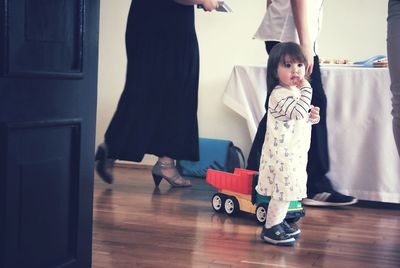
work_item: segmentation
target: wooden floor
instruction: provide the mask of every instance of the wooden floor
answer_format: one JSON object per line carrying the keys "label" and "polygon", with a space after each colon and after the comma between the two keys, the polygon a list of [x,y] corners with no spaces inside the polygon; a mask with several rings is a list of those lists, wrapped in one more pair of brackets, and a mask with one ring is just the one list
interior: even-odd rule
{"label": "wooden floor", "polygon": [[117,168],[115,172],[116,180],[114,185],[109,186],[96,177],[94,193],[93,268],[145,267],[170,268],[189,267],[281,267],[383,268],[400,268],[400,213],[399,206],[385,206],[378,208],[371,208],[364,205],[333,209],[329,208],[306,208],[306,216],[298,224],[302,231],[302,236],[294,247],[278,247],[263,243],[259,237],[260,229],[252,215],[240,215],[235,218],[215,213],[211,206],[211,197],[215,192],[214,188],[206,184],[204,179],[192,179],[193,187],[184,189],[170,188],[166,181],[162,182],[159,189],[155,188],[149,170],[145,169]]}

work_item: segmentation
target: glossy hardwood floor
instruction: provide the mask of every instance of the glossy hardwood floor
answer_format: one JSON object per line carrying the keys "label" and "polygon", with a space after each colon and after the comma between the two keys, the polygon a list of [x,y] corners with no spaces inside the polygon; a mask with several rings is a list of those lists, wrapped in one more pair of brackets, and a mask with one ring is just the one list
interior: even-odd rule
{"label": "glossy hardwood floor", "polygon": [[369,204],[334,209],[306,207],[306,216],[298,224],[302,231],[302,236],[294,247],[278,247],[263,243],[259,238],[260,228],[251,214],[241,215],[235,218],[222,214],[218,214],[213,211],[210,201],[215,189],[205,183],[205,179],[192,179],[193,187],[184,189],[171,188],[164,180],[159,189],[155,188],[148,169],[119,168],[115,170],[116,181],[112,186],[106,185],[96,176],[94,193],[93,268],[152,267],[162,268],[167,267],[175,268],[186,267],[285,267],[289,268],[302,267],[365,268],[400,268],[400,210],[398,205],[373,207]]}

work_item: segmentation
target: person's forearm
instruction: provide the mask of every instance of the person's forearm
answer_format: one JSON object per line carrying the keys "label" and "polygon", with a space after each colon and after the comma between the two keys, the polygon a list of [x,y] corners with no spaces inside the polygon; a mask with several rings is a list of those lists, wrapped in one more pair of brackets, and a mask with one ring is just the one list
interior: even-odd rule
{"label": "person's forearm", "polygon": [[309,27],[307,19],[307,4],[311,4],[306,0],[291,0],[291,4],[294,21],[295,25],[298,35],[300,45],[307,60],[308,66],[307,64],[306,73],[308,76],[312,74],[314,58],[313,45],[313,40],[311,40],[309,32]]}
{"label": "person's forearm", "polygon": [[294,21],[297,30],[300,43],[300,45],[305,46],[310,46],[311,42],[307,23],[307,11],[306,7],[307,3],[306,4],[307,0],[291,0],[291,4]]}

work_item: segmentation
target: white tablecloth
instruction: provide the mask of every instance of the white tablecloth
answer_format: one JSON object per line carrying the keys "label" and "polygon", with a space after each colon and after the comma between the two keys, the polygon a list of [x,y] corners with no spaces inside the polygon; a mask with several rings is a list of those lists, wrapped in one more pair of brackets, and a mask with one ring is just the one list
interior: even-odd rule
{"label": "white tablecloth", "polygon": [[[392,129],[391,104],[391,94],[389,88],[390,80],[388,70],[384,68],[321,67],[321,74],[328,101],[327,121],[331,169],[328,175],[334,185],[335,189],[345,194],[352,195],[362,200],[380,201],[385,202],[400,203],[400,160],[396,150]],[[246,119],[251,140],[254,139],[258,124],[265,111],[264,106],[266,94],[266,66],[235,66],[232,73],[224,94],[223,102],[229,107]]]}

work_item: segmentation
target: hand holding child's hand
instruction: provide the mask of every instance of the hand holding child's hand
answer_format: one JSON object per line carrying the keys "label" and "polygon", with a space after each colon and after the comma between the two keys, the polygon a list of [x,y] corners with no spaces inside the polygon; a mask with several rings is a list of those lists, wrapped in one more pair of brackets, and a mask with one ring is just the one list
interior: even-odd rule
{"label": "hand holding child's hand", "polygon": [[311,110],[309,116],[308,122],[310,122],[312,124],[316,124],[320,121],[320,117],[319,113],[320,109],[319,107],[314,107],[316,106],[311,105]]}

